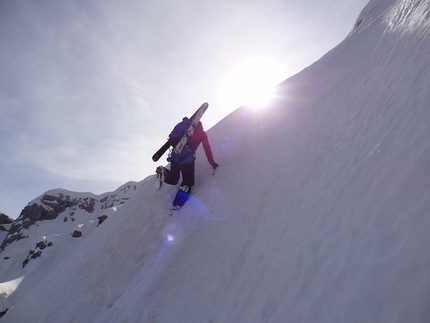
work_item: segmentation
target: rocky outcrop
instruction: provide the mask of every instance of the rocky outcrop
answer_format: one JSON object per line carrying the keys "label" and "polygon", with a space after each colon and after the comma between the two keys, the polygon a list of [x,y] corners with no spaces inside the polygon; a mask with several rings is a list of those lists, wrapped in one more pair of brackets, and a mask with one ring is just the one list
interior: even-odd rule
{"label": "rocky outcrop", "polygon": [[28,264],[31,259],[35,259],[41,257],[42,253],[43,250],[48,247],[50,247],[54,244],[52,242],[42,241],[41,241],[37,243],[35,248],[33,251],[33,249],[29,251],[29,255],[27,257],[23,262],[22,268],[23,268]]}
{"label": "rocky outcrop", "polygon": [[8,310],[8,308],[6,309],[5,310],[0,312],[0,318],[6,314]]}
{"label": "rocky outcrop", "polygon": [[13,222],[13,219],[6,215],[7,214],[1,213],[0,214],[0,231],[9,231],[8,226],[9,225]]}
{"label": "rocky outcrop", "polygon": [[61,193],[57,193],[55,194],[45,194],[33,203],[31,203],[24,208],[20,215],[12,224],[6,237],[0,247],[0,250],[2,250],[11,243],[26,238],[26,236],[23,231],[36,223],[37,221],[50,220],[56,219],[59,215],[68,209],[72,210],[69,215],[73,221],[74,210],[81,209],[93,214],[96,201],[93,197],[75,197],[73,198],[69,195]]}
{"label": "rocky outcrop", "polygon": [[50,220],[54,219],[68,208],[77,208],[82,209],[90,213],[94,212],[95,200],[96,199],[88,197],[82,198],[71,198],[70,195],[65,195],[59,192],[58,196],[45,194],[40,200],[40,204],[38,203],[26,206],[22,212],[19,218],[22,218],[24,220],[28,219],[31,226],[37,221],[46,220]]}
{"label": "rocky outcrop", "polygon": [[72,237],[74,238],[78,238],[82,236],[82,232],[78,230],[76,230],[72,233]]}
{"label": "rocky outcrop", "polygon": [[[136,182],[128,182],[116,190],[116,191],[97,196],[91,193],[80,193],[59,189],[49,191],[29,203],[23,210],[18,218],[8,225],[8,233],[0,246],[0,252],[15,241],[27,238],[26,232],[31,226],[36,225],[41,221],[53,220],[61,215],[61,221],[65,223],[70,221],[75,222],[77,214],[82,214],[82,210],[88,213],[96,213],[111,208],[117,207],[124,204],[137,192],[138,186]],[[98,226],[108,217],[105,215],[99,216],[95,214],[98,218]],[[0,221],[0,230],[3,227]]]}
{"label": "rocky outcrop", "polygon": [[103,215],[98,217],[98,222],[97,227],[100,225],[108,218],[107,215]]}

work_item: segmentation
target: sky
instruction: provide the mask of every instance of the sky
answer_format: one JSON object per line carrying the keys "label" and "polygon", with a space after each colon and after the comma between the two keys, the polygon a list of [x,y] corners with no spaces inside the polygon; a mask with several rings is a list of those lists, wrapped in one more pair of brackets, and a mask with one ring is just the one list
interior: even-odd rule
{"label": "sky", "polygon": [[98,194],[114,190],[127,181],[138,181],[154,173],[156,165],[150,157],[165,141],[173,126],[185,116],[192,114],[202,102],[209,102],[209,108],[202,120],[207,130],[242,104],[253,102],[257,89],[269,88],[313,63],[343,40],[350,31],[366,0],[246,1],[121,1],[14,1],[0,0],[0,123],[0,211],[16,218],[27,203],[47,190],[58,188]]}

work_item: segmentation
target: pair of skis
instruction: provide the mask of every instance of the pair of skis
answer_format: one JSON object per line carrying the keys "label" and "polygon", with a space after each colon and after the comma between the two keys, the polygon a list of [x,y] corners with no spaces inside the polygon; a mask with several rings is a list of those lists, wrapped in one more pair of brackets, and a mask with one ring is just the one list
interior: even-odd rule
{"label": "pair of skis", "polygon": [[192,136],[198,123],[208,107],[208,102],[204,102],[191,117],[190,120],[192,121],[189,127],[184,135],[180,138],[168,139],[166,143],[152,156],[152,160],[155,162],[159,160],[164,153],[170,148],[170,146],[174,147],[174,153],[179,154],[187,143],[189,137]]}

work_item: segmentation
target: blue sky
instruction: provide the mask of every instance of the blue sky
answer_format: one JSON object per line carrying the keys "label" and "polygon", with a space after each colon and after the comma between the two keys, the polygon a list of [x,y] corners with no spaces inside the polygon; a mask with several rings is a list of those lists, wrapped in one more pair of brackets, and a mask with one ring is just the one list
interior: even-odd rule
{"label": "blue sky", "polygon": [[114,190],[126,181],[139,181],[154,173],[155,166],[150,157],[164,142],[171,129],[182,117],[190,114],[205,100],[211,105],[202,120],[207,130],[248,99],[250,74],[262,84],[274,85],[312,64],[346,37],[367,0],[306,0],[300,1],[262,0],[240,1],[231,0],[127,1],[20,1],[0,0],[0,110],[1,116],[0,139],[0,211],[15,218],[30,200],[53,188],[99,194]]}

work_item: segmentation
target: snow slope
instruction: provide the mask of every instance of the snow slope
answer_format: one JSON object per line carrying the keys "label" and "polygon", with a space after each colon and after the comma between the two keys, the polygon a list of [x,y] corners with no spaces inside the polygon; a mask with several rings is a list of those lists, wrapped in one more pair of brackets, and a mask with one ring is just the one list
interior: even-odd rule
{"label": "snow slope", "polygon": [[216,161],[221,165],[213,177],[203,153],[199,151],[193,199],[172,219],[166,214],[177,188],[164,186],[160,192],[152,188],[153,175],[139,183],[137,192],[96,230],[92,231],[47,277],[16,304],[0,321],[16,323],[33,322],[320,322],[428,322],[430,318],[430,235],[430,191],[429,187],[430,153],[430,56],[429,1],[389,0],[371,0],[360,15],[351,34],[339,45],[310,67],[281,84],[278,89],[278,97],[264,111],[254,112],[244,107],[237,110],[208,131]]}

